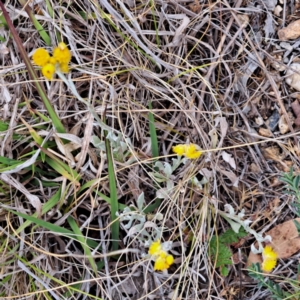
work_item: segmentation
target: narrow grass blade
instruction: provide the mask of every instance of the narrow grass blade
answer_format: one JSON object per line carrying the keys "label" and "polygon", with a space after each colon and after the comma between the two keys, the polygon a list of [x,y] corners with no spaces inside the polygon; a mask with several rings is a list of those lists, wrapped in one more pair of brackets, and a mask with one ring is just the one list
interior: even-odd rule
{"label": "narrow grass blade", "polygon": [[13,170],[15,167],[23,163],[23,161],[21,161],[15,160],[0,156],[0,173],[1,173],[5,171]]}
{"label": "narrow grass blade", "polygon": [[[77,235],[73,232],[60,226],[47,222],[36,217],[27,215],[19,212],[14,211],[3,206],[2,207],[8,211],[33,223],[46,229],[47,229],[55,234],[65,236],[81,243],[81,241],[79,240]],[[86,242],[87,245],[92,248],[96,248],[98,245],[98,243],[90,239],[87,239]]]}
{"label": "narrow grass blade", "polygon": [[[153,113],[151,112],[152,108],[152,104],[153,103],[149,102],[149,112],[148,116],[149,120],[149,126],[151,142],[152,156],[154,157],[158,157],[159,155],[159,150],[158,143],[157,134],[155,126],[155,121]],[[161,199],[157,198],[155,202],[151,205],[148,206],[144,209],[144,213],[150,213],[154,211],[155,209],[159,207],[161,203]],[[159,188],[158,184],[155,182],[154,181],[154,186],[157,188]]]}
{"label": "narrow grass blade", "polygon": [[[36,143],[41,146],[43,143],[43,138],[36,132],[34,128],[32,128],[21,116],[20,118],[25,126],[26,126],[29,131],[29,132]],[[41,157],[43,162],[45,162],[45,156],[46,156],[44,152],[41,152]],[[43,147],[47,149],[48,147],[48,145],[46,141],[43,146]]]}
{"label": "narrow grass blade", "polygon": [[66,178],[71,182],[78,186],[80,185],[79,181],[80,179],[80,175],[74,170],[69,167],[69,166],[58,159],[56,158],[52,158],[46,157],[45,161],[56,171],[60,174]]}
{"label": "narrow grass blade", "polygon": [[120,30],[114,22],[111,16],[103,11],[99,6],[98,8],[99,12],[102,18],[106,20],[114,29],[122,38],[134,48],[140,53],[142,54],[154,63],[157,64],[155,60],[142,49],[129,38],[124,34],[122,30]]}
{"label": "narrow grass blade", "polygon": [[159,155],[158,142],[156,130],[155,126],[155,122],[153,113],[151,112],[152,108],[152,104],[153,103],[149,102],[149,115],[148,113],[149,121],[149,125],[151,141],[152,156],[154,157],[158,157]]}
{"label": "narrow grass blade", "polygon": [[11,174],[16,173],[24,169],[32,166],[36,161],[40,153],[40,152],[39,148],[37,151],[32,151],[29,155],[33,154],[33,156],[29,158],[29,159],[25,161],[20,164],[16,164],[12,167],[13,166],[10,166],[6,168],[2,168],[0,171],[0,173]]}
{"label": "narrow grass blade", "polygon": [[[54,11],[52,7],[52,4],[48,1],[50,0],[46,0],[45,2],[46,4],[47,10],[51,18],[54,19],[55,16]],[[62,42],[61,34],[60,34],[59,30],[55,29],[55,34],[58,42]]]}
{"label": "narrow grass blade", "polygon": [[159,48],[160,46],[160,38],[158,34],[158,26],[155,13],[154,9],[155,5],[154,1],[152,0],[150,0],[151,10],[152,15],[153,19],[154,26],[156,34],[156,43]]}
{"label": "narrow grass blade", "polygon": [[28,1],[20,0],[19,1],[20,3],[23,7],[27,13],[30,19],[39,33],[42,39],[43,39],[47,46],[49,46],[51,45],[51,41],[50,37],[36,18],[29,5],[28,6]]}
{"label": "narrow grass blade", "polygon": [[[110,195],[110,200],[111,218],[112,226],[111,224],[112,236],[112,249],[113,251],[118,250],[119,232],[119,222],[118,218],[116,214],[118,210],[118,204],[117,191],[115,175],[113,162],[112,151],[111,153],[110,143],[108,139],[106,139],[106,151],[108,162],[108,173],[109,177]],[[107,136],[107,132],[105,132],[105,136]]]}
{"label": "narrow grass blade", "polygon": [[[40,215],[43,215],[49,211],[55,206],[57,205],[61,198],[61,188],[59,188],[59,190],[45,203],[42,207],[42,214]],[[26,227],[30,226],[32,223],[32,222],[28,220],[24,222],[16,231],[18,234],[23,231]],[[38,215],[39,214],[35,213],[31,216],[33,217],[37,217]]]}
{"label": "narrow grass blade", "polygon": [[38,77],[33,66],[21,41],[15,28],[3,3],[0,0],[0,7],[2,11],[4,17],[8,25],[12,35],[16,43],[21,56],[25,64],[29,74],[35,85],[38,93],[43,101],[44,104],[49,114],[54,126],[59,133],[64,133],[66,132],[63,125],[58,117],[49,100],[46,93],[44,88],[38,80]]}
{"label": "narrow grass blade", "polygon": [[75,235],[76,235],[78,240],[79,240],[84,251],[84,254],[86,254],[95,274],[96,277],[97,275],[97,267],[91,253],[90,249],[87,245],[87,240],[83,235],[73,218],[69,216],[67,219],[68,222]]}
{"label": "narrow grass blade", "polygon": [[78,187],[79,186],[80,186],[79,180],[81,179],[80,175],[74,170],[71,168],[52,153],[46,149],[40,147],[41,151],[43,151],[47,156],[45,160],[53,169],[66,178]]}

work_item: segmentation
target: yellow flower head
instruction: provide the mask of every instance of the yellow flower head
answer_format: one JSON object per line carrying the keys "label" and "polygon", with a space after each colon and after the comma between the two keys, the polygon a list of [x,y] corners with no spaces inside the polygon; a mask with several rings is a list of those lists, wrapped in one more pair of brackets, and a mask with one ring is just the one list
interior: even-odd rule
{"label": "yellow flower head", "polygon": [[185,154],[187,158],[192,159],[196,159],[200,157],[202,153],[201,151],[200,151],[198,146],[194,144],[190,144],[187,148],[186,152]]}
{"label": "yellow flower head", "polygon": [[157,241],[152,243],[149,249],[149,254],[151,255],[158,256],[162,250],[161,244],[159,240]]}
{"label": "yellow flower head", "polygon": [[154,265],[154,270],[161,271],[168,269],[174,262],[174,258],[171,254],[170,256],[166,251],[164,251],[162,246],[159,240],[157,241],[152,243],[149,249],[149,254],[151,255],[155,262]]}
{"label": "yellow flower head", "polygon": [[264,249],[262,254],[263,258],[263,262],[261,266],[262,270],[265,272],[270,272],[275,268],[277,261],[278,256],[271,246],[267,245]]}
{"label": "yellow flower head", "polygon": [[69,71],[69,69],[68,64],[63,63],[62,62],[59,66],[61,72],[66,73],[70,72]]}
{"label": "yellow flower head", "polygon": [[58,62],[57,61],[53,56],[51,58],[50,56],[49,63],[50,63],[54,65]]}
{"label": "yellow flower head", "polygon": [[63,64],[67,64],[70,62],[71,58],[71,53],[69,49],[68,49],[66,44],[62,42],[60,43],[59,43],[57,47],[54,48],[53,52],[53,56],[56,60],[58,63]]}
{"label": "yellow flower head", "polygon": [[174,262],[174,257],[171,255],[167,255],[166,260],[167,265],[171,266]]}
{"label": "yellow flower head", "polygon": [[181,156],[185,154],[187,147],[187,145],[183,144],[178,144],[180,145],[173,146],[172,149],[175,154],[176,152],[176,154]]}
{"label": "yellow flower head", "polygon": [[277,262],[277,260],[264,260],[261,266],[262,271],[263,271],[267,273],[271,272],[275,267]]}
{"label": "yellow flower head", "polygon": [[161,271],[168,269],[173,263],[174,261],[174,259],[172,255],[168,255],[165,251],[161,251],[160,255],[156,258],[154,266],[154,270]]}
{"label": "yellow flower head", "polygon": [[50,56],[47,50],[43,48],[38,48],[34,53],[32,57],[34,63],[39,66],[44,66],[49,62]]}
{"label": "yellow flower head", "polygon": [[55,72],[55,66],[53,64],[49,63],[45,65],[42,68],[42,73],[47,79],[51,80],[53,76],[53,75]]}
{"label": "yellow flower head", "polygon": [[199,158],[202,154],[200,147],[194,144],[178,144],[180,145],[173,146],[172,149],[174,153],[181,156],[183,155],[190,159],[195,159]]}
{"label": "yellow flower head", "polygon": [[263,255],[263,259],[266,260],[277,260],[278,256],[277,254],[270,245],[268,245],[264,247],[262,255]]}

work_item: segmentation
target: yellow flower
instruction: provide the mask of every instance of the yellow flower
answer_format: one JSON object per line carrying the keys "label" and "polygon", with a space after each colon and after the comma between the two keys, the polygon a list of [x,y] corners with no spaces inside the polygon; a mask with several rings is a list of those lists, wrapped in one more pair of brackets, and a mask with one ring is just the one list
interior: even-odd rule
{"label": "yellow flower", "polygon": [[278,256],[277,254],[270,245],[267,245],[263,250],[263,254],[262,252],[263,258],[265,260],[277,260]]}
{"label": "yellow flower", "polygon": [[171,266],[174,262],[174,257],[171,255],[167,255],[166,260],[167,265]]}
{"label": "yellow flower", "polygon": [[187,148],[186,152],[185,154],[187,158],[191,159],[195,159],[199,158],[202,154],[202,152],[198,149],[196,148],[200,148],[194,144],[190,144]]}
{"label": "yellow flower", "polygon": [[152,243],[149,249],[149,254],[152,255],[159,255],[159,254],[162,249],[160,241],[159,240],[157,241]]}
{"label": "yellow flower", "polygon": [[264,260],[261,266],[262,270],[263,271],[268,273],[272,271],[275,267],[277,262],[277,260]]}
{"label": "yellow flower", "polygon": [[59,66],[61,72],[66,73],[70,72],[69,71],[69,69],[68,64],[65,63],[61,63]]}
{"label": "yellow flower", "polygon": [[53,75],[55,72],[55,66],[53,64],[49,63],[45,65],[42,68],[42,73],[47,79],[51,80],[53,76]]}
{"label": "yellow flower", "polygon": [[166,255],[168,254],[164,251],[163,250],[156,260],[154,266],[154,270],[162,271],[167,269],[173,264],[174,260],[173,256],[171,255]]}
{"label": "yellow flower", "polygon": [[51,58],[50,56],[49,63],[50,63],[54,65],[58,62],[57,61],[53,56]]}
{"label": "yellow flower", "polygon": [[263,258],[263,262],[261,266],[262,270],[265,272],[270,272],[275,268],[277,261],[278,256],[271,246],[267,245],[264,249],[262,254]]}
{"label": "yellow flower", "polygon": [[172,147],[173,152],[177,153],[176,154],[181,156],[185,154],[187,147],[188,146],[184,144],[180,144]]}
{"label": "yellow flower", "polygon": [[34,63],[39,66],[44,66],[49,62],[50,56],[47,50],[43,48],[38,48],[34,53],[32,57]]}
{"label": "yellow flower", "polygon": [[68,49],[66,44],[62,42],[60,43],[59,43],[57,47],[53,49],[53,56],[57,61],[58,63],[63,64],[67,64],[70,62],[71,58],[71,53],[69,49]]}
{"label": "yellow flower", "polygon": [[161,271],[168,269],[174,262],[174,257],[163,250],[163,248],[159,240],[157,241],[152,243],[149,249],[149,253],[152,257],[155,262],[154,265],[154,270]]}
{"label": "yellow flower", "polygon": [[180,145],[173,146],[172,149],[176,154],[180,156],[184,155],[188,158],[191,159],[195,159],[199,158],[202,154],[202,153],[199,146],[194,144],[178,144]]}

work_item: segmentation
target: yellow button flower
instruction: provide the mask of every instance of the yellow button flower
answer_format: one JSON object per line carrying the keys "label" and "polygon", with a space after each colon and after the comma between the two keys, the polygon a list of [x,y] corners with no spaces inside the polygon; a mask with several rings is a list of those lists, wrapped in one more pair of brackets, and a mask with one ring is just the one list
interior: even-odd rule
{"label": "yellow button flower", "polygon": [[153,257],[151,258],[155,261],[154,266],[154,270],[161,271],[168,269],[174,262],[174,257],[166,252],[163,248],[159,240],[152,243],[149,249],[149,254]]}
{"label": "yellow button flower", "polygon": [[176,154],[181,156],[185,154],[187,147],[187,145],[183,144],[178,144],[180,145],[173,146],[172,149],[175,154],[176,152]]}
{"label": "yellow button flower", "polygon": [[58,62],[57,61],[54,57],[50,57],[49,62],[50,63],[54,65]]}
{"label": "yellow button flower", "polygon": [[149,249],[149,254],[152,255],[159,255],[159,254],[162,249],[160,241],[159,240],[157,241],[152,243]]}
{"label": "yellow button flower", "polygon": [[194,144],[190,144],[187,148],[186,153],[185,151],[185,156],[190,159],[195,159],[199,158],[202,154],[202,153],[198,148],[197,150],[197,146]]}
{"label": "yellow button flower", "polygon": [[261,266],[262,271],[267,272],[265,273],[270,273],[275,267],[277,263],[277,260],[264,260]]}
{"label": "yellow button flower", "polygon": [[261,266],[261,267],[263,271],[268,273],[272,271],[275,267],[277,263],[278,256],[271,246],[267,245],[263,250],[262,257],[263,255],[263,262]]}
{"label": "yellow button flower", "polygon": [[173,152],[180,156],[184,155],[185,156],[190,159],[195,159],[199,158],[202,154],[202,151],[201,151],[199,146],[194,144],[180,144],[172,147]]}
{"label": "yellow button flower", "polygon": [[70,62],[71,58],[71,53],[69,49],[68,49],[66,44],[62,42],[60,43],[59,43],[57,47],[53,49],[53,57],[61,64],[67,64]]}
{"label": "yellow button flower", "polygon": [[69,67],[68,64],[64,63],[61,63],[59,66],[61,72],[66,73],[70,72],[69,71]]}
{"label": "yellow button flower", "polygon": [[39,66],[44,66],[49,62],[50,56],[47,50],[43,48],[38,48],[34,53],[32,57],[34,63]]}
{"label": "yellow button flower", "polygon": [[54,72],[55,74],[55,66],[52,64],[49,63],[45,65],[42,68],[42,73],[47,79],[51,80],[53,77]]}
{"label": "yellow button flower", "polygon": [[46,49],[42,48],[37,49],[33,55],[33,60],[35,64],[42,67],[42,73],[47,79],[52,80],[53,76],[56,71],[60,71],[64,73],[68,73],[69,72],[69,68],[68,63],[70,62],[71,58],[71,53],[66,44],[62,42],[58,44],[58,46],[54,48],[53,52],[53,56],[51,57]]}
{"label": "yellow button flower", "polygon": [[166,259],[166,263],[169,267],[170,266],[174,263],[174,257],[171,255],[167,255]]}

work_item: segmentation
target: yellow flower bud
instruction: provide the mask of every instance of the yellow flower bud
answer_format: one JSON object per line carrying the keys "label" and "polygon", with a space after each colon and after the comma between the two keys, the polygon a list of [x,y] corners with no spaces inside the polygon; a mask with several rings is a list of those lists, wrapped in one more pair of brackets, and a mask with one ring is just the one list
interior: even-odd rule
{"label": "yellow flower bud", "polygon": [[54,48],[53,52],[53,56],[56,60],[58,62],[61,64],[67,64],[70,62],[71,58],[71,53],[69,49],[67,47],[65,43],[62,42],[58,44],[58,47]]}
{"label": "yellow flower bud", "polygon": [[43,66],[47,64],[49,62],[50,56],[47,50],[43,48],[38,48],[34,53],[32,57],[34,63],[39,66]]}
{"label": "yellow flower bud", "polygon": [[50,57],[49,62],[50,63],[54,65],[58,62],[57,61],[54,57]]}
{"label": "yellow flower bud", "polygon": [[159,255],[159,252],[162,250],[161,245],[159,240],[157,241],[152,243],[149,249],[149,254],[152,255]]}
{"label": "yellow flower bud", "polygon": [[53,77],[54,72],[55,74],[55,66],[52,64],[49,63],[47,64],[46,65],[42,67],[42,73],[47,79],[51,80]]}
{"label": "yellow flower bud", "polygon": [[69,69],[68,64],[63,63],[59,65],[60,71],[64,73],[69,73]]}
{"label": "yellow flower bud", "polygon": [[178,155],[183,156],[186,151],[187,146],[183,144],[180,144],[172,147],[173,152],[177,154]]}
{"label": "yellow flower bud", "polygon": [[168,255],[166,258],[166,262],[170,267],[174,262],[174,257],[172,255]]}

